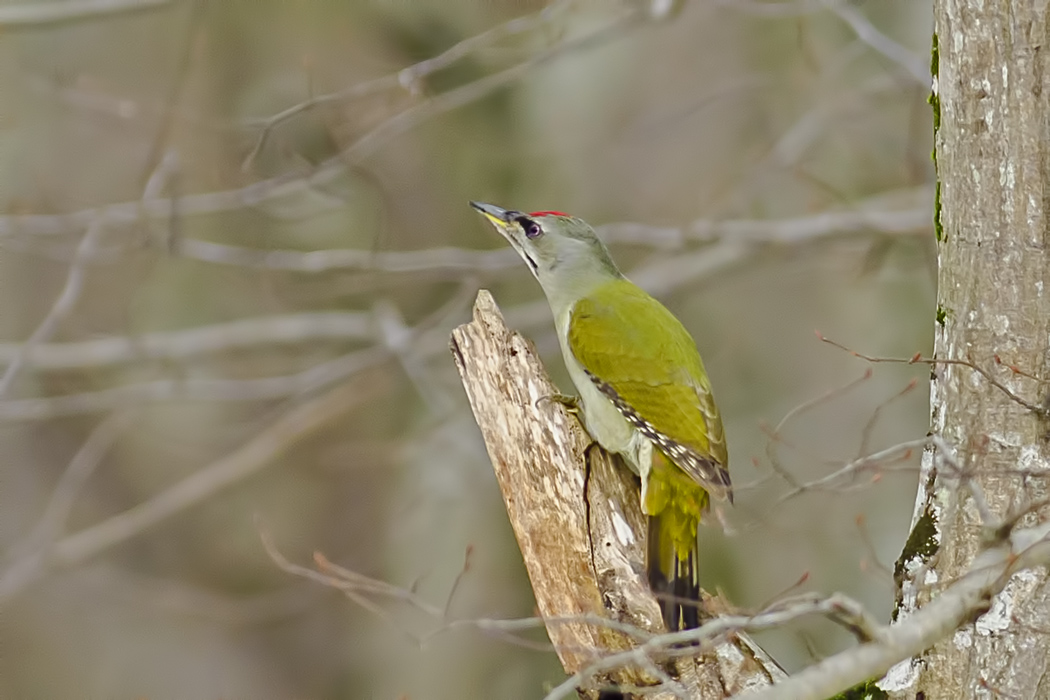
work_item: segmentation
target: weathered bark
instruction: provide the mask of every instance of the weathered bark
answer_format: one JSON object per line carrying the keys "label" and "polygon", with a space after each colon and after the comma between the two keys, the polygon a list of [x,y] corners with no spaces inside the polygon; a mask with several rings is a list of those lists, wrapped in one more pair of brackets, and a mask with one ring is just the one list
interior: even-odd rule
{"label": "weathered bark", "polygon": [[[938,177],[939,292],[936,316],[935,359],[973,362],[1030,406],[1026,406],[973,368],[958,364],[936,364],[931,379],[931,431],[955,449],[958,467],[979,486],[993,522],[981,522],[982,505],[964,485],[951,461],[926,452],[913,519],[913,533],[898,564],[900,617],[914,611],[969,568],[994,521],[1048,496],[1050,457],[1044,403],[1048,385],[1032,377],[1050,377],[1050,266],[1047,221],[1050,169],[1050,43],[1046,0],[939,0],[935,1],[934,85],[933,99]],[[900,664],[881,684],[896,697],[914,698],[919,691],[929,700],[981,697],[1050,698],[1048,659],[1050,649],[1050,589],[1045,568],[1018,572],[984,614],[911,661]]]}
{"label": "weathered bark", "polygon": [[[483,290],[476,301],[473,321],[453,331],[452,350],[504,496],[509,517],[520,546],[547,632],[567,673],[576,675],[610,654],[638,648],[643,639],[663,629],[659,609],[642,576],[644,523],[639,508],[638,487],[630,474],[590,440],[577,421],[561,405],[545,399],[556,393],[530,342],[507,329],[491,296]],[[690,698],[722,699],[748,688],[765,686],[782,671],[744,637],[703,649],[699,659],[683,658],[668,666],[657,657],[654,665],[642,654],[632,663],[588,676],[579,689],[586,698],[597,698],[600,688],[650,686],[659,683],[661,670],[677,680]],[[676,696],[670,691],[646,696],[667,699]]]}

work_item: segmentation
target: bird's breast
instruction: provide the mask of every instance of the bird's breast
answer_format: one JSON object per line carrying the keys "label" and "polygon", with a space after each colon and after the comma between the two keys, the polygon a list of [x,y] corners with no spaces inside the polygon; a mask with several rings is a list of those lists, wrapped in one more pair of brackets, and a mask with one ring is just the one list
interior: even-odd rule
{"label": "bird's breast", "polygon": [[567,343],[567,333],[562,330],[567,327],[568,321],[566,313],[566,319],[556,318],[560,343],[565,364],[569,375],[580,397],[584,426],[592,438],[607,451],[622,454],[633,471],[640,473],[634,457],[637,453],[640,434],[622,415],[610,400],[603,395],[573,355]]}

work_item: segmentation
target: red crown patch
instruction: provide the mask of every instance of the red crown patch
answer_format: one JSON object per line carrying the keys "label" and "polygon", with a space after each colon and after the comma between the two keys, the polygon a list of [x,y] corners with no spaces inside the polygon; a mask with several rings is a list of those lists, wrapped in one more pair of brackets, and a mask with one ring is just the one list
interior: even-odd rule
{"label": "red crown patch", "polygon": [[532,212],[528,215],[534,217],[541,217],[550,215],[568,217],[569,215],[563,212],[551,210],[541,211]]}

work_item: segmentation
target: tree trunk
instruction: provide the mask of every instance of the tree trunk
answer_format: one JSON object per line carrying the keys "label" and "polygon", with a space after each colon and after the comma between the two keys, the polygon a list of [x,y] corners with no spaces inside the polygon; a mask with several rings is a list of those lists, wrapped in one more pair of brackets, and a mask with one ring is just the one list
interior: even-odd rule
{"label": "tree trunk", "polygon": [[[963,574],[998,525],[1049,495],[1046,475],[1050,469],[1045,381],[1035,379],[1050,376],[1050,261],[1048,254],[1047,210],[1050,172],[1050,84],[1050,41],[1046,0],[936,0],[933,53],[935,153],[939,182],[935,217],[939,252],[938,306],[936,311],[935,358],[931,380],[931,429],[955,454],[925,452],[911,535],[897,566],[898,594],[897,618],[911,614]],[[1045,568],[1016,572],[1004,590],[988,601],[988,611],[915,658],[898,664],[880,685],[899,698],[954,699],[982,697],[1050,698],[1050,678],[1047,673],[1050,644],[1050,588]],[[1037,516],[1029,513],[1020,524],[1032,524]]]}

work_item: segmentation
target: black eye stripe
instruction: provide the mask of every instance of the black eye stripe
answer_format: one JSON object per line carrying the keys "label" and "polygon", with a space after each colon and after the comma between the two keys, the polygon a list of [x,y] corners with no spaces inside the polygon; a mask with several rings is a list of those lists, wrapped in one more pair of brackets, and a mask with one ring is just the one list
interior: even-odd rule
{"label": "black eye stripe", "polygon": [[515,220],[522,228],[527,238],[532,239],[538,238],[543,232],[542,227],[535,221],[525,216],[518,216]]}

